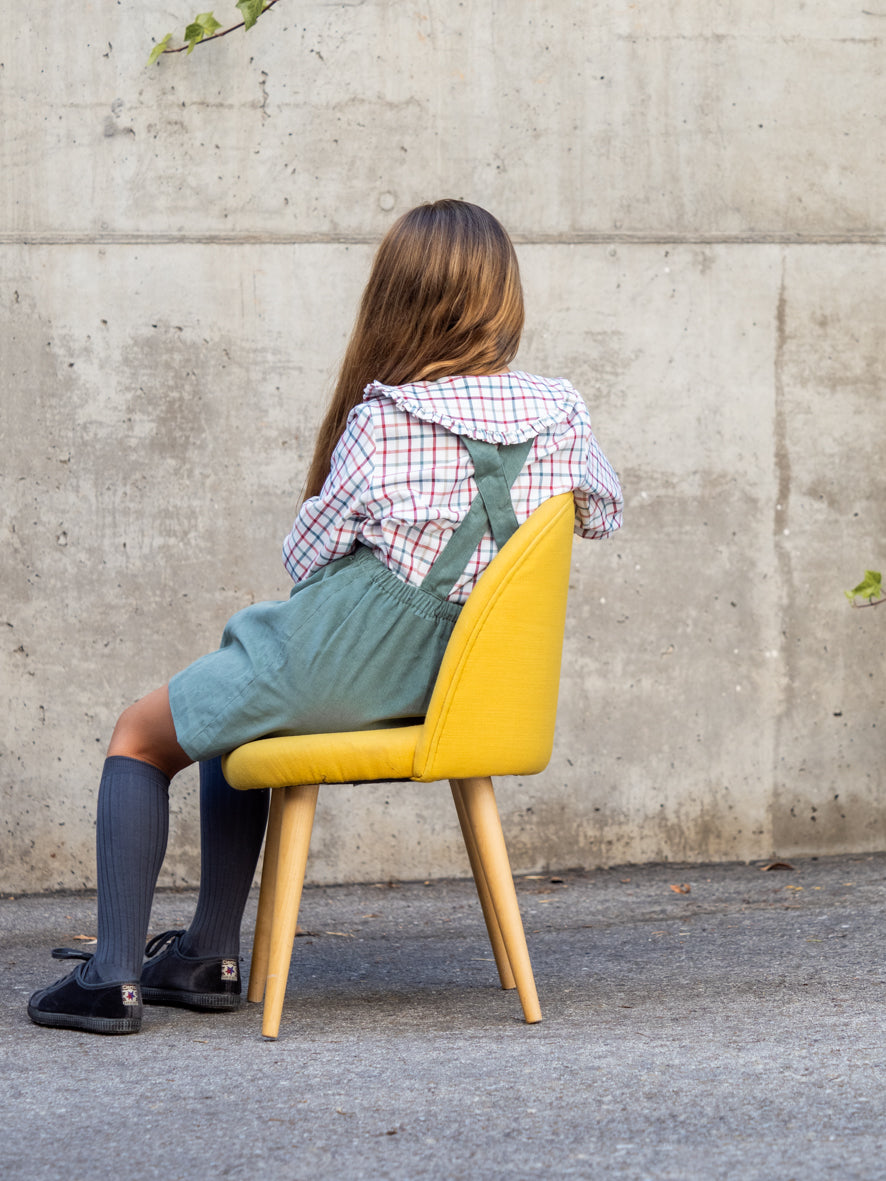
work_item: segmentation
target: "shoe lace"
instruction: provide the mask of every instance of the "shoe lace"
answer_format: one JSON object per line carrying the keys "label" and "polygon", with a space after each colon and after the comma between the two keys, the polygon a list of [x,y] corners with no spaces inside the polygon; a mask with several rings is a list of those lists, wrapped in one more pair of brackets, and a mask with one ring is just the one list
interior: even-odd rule
{"label": "shoe lace", "polygon": [[[60,960],[73,960],[88,961],[93,957],[93,953],[85,951],[79,948],[71,948],[61,947],[52,949],[51,954],[52,958]],[[61,983],[69,978],[73,973],[67,973],[66,975],[57,979],[51,987]],[[74,970],[74,975],[83,970],[82,965]]]}
{"label": "shoe lace", "polygon": [[158,953],[166,944],[170,943],[175,939],[185,934],[185,928],[179,929],[170,929],[155,936],[148,941],[145,950],[145,957],[150,958]]}

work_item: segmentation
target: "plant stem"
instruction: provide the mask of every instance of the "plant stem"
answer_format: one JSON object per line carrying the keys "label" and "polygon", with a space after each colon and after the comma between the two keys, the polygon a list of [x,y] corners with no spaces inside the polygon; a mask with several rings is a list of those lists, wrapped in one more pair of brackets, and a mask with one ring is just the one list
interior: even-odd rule
{"label": "plant stem", "polygon": [[[221,38],[238,29],[242,28],[245,24],[245,20],[218,32],[203,38],[197,44],[205,44],[213,40]],[[182,52],[188,49],[188,43],[178,47],[164,49],[162,54],[173,54]],[[278,0],[268,0],[261,14],[262,16],[272,7],[280,1]]]}

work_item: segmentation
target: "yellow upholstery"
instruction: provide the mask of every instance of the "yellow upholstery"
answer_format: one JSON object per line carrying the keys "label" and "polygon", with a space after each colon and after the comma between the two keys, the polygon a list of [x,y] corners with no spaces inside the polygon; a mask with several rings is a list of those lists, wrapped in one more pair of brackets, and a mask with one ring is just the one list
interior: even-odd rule
{"label": "yellow upholstery", "polygon": [[262,739],[245,745],[227,755],[222,764],[229,783],[239,789],[270,787],[284,789],[273,793],[249,987],[249,1000],[265,999],[264,1034],[277,1037],[319,783],[409,779],[426,782],[449,778],[502,985],[517,989],[528,1023],[542,1019],[490,776],[535,773],[547,766],[553,741],[574,523],[572,493],[546,501],[514,534],[479,579],[451,634],[424,723],[378,730]]}
{"label": "yellow upholstery", "polygon": [[487,568],[462,611],[447,648],[416,749],[413,777],[422,781],[492,775],[538,773],[550,759],[553,744],[574,524],[573,497],[568,493],[545,502],[515,534]]}
{"label": "yellow upholstery", "polygon": [[262,739],[239,748],[224,758],[224,772],[230,783],[237,788],[279,787],[303,783],[329,783],[413,778],[425,782],[484,775],[538,773],[548,764],[553,742],[574,520],[571,493],[547,500],[515,533],[483,574],[462,611],[451,636],[423,725],[376,730]]}
{"label": "yellow upholstery", "polygon": [[262,739],[242,746],[225,757],[222,764],[229,783],[240,789],[268,787],[275,788],[304,783],[352,783],[356,781],[382,781],[412,778],[417,741],[424,728],[421,724],[396,728]]}

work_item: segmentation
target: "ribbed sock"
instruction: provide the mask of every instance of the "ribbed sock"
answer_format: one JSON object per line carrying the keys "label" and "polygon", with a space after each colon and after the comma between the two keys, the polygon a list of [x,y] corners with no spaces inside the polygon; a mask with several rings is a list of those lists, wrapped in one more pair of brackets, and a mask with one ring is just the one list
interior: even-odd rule
{"label": "ribbed sock", "polygon": [[111,756],[105,760],[98,798],[96,843],[98,890],[98,932],[97,949],[88,966],[86,978],[91,981],[137,981],[140,976],[154,890],[165,853],[168,836],[168,778],[162,771],[143,761],[123,756]]}
{"label": "ribbed sock", "polygon": [[217,758],[200,764],[201,877],[196,913],[179,947],[183,954],[199,958],[235,958],[239,953],[242,916],[253,879],[267,821],[269,792],[261,789],[241,791],[231,788],[222,774],[221,760]]}

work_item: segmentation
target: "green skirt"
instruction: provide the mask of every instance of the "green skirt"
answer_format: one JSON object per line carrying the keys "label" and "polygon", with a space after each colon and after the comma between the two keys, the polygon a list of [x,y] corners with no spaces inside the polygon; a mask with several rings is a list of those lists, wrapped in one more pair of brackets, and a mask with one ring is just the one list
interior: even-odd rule
{"label": "green skirt", "polygon": [[270,735],[335,732],[375,728],[424,716],[448,640],[462,606],[399,580],[368,548],[360,546],[355,552],[328,565],[295,586],[288,601],[255,603],[234,615],[225,627],[220,649],[199,659],[170,680],[169,697],[178,742],[194,761],[213,758],[251,740]]}

